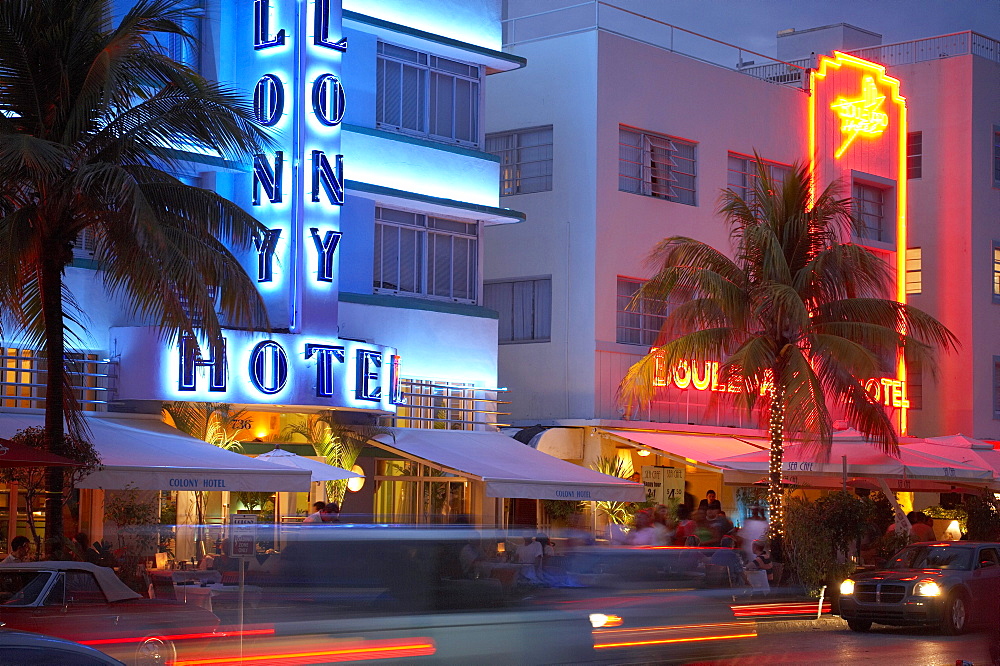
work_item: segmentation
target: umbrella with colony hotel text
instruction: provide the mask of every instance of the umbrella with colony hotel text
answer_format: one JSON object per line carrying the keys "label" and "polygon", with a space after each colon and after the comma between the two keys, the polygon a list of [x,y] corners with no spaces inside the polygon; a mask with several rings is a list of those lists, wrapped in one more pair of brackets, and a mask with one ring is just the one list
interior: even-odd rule
{"label": "umbrella with colony hotel text", "polygon": [[0,468],[25,467],[68,467],[79,466],[79,464],[67,458],[29,447],[7,439],[0,438]]}
{"label": "umbrella with colony hotel text", "polygon": [[312,472],[312,482],[344,480],[363,476],[362,475],[280,449],[277,446],[274,450],[257,456],[257,460],[261,460],[289,467],[293,467]]}

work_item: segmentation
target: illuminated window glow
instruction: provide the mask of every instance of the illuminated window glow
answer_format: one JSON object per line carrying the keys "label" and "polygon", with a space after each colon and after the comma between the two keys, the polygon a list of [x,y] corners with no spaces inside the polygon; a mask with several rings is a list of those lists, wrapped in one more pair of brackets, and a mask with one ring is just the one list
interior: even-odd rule
{"label": "illuminated window glow", "polygon": [[918,294],[922,293],[922,248],[908,248],[906,251],[906,269],[905,282],[907,294]]}

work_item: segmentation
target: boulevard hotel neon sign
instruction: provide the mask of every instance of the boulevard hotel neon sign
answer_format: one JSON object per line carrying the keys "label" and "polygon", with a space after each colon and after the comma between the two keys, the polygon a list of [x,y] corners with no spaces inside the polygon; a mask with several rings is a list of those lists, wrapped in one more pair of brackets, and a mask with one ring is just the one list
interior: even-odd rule
{"label": "boulevard hotel neon sign", "polygon": [[[741,390],[739,386],[732,382],[721,381],[719,375],[720,363],[716,361],[680,360],[668,371],[661,356],[656,356],[654,368],[653,385],[659,387],[673,386],[681,390],[710,391],[724,393],[737,393]],[[865,389],[874,400],[887,407],[906,409],[910,404],[906,395],[906,383],[902,380],[887,378],[870,378],[864,382]],[[769,389],[766,381],[759,391],[764,395]]]}
{"label": "boulevard hotel neon sign", "polygon": [[[391,348],[357,341],[339,339],[325,332],[336,330],[338,292],[335,254],[341,240],[340,212],[344,202],[343,155],[339,154],[341,124],[346,110],[345,90],[338,75],[348,39],[332,33],[340,28],[340,5],[332,0],[252,0],[252,23],[249,19],[250,1],[236,6],[235,32],[242,50],[233,55],[238,75],[253,81],[253,111],[259,124],[270,129],[277,142],[274,151],[254,155],[248,206],[267,229],[256,242],[255,279],[274,323],[287,318],[287,332],[266,337],[228,331],[224,339],[203,344],[189,336],[180,340],[170,392],[183,399],[205,399],[391,410],[399,401],[398,357]],[[229,381],[230,369],[240,367],[248,382]]]}

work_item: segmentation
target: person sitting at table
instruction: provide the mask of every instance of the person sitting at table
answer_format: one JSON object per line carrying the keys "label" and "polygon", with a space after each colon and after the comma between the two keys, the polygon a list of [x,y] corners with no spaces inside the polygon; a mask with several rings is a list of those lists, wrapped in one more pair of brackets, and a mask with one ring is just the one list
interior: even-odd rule
{"label": "person sitting at table", "polygon": [[323,512],[326,507],[326,503],[321,501],[313,502],[314,513],[308,515],[303,521],[304,524],[318,524],[324,522],[322,516]]}
{"label": "person sitting at table", "polygon": [[725,567],[727,575],[727,580],[729,587],[735,583],[742,580],[742,574],[744,567],[743,559],[735,541],[731,536],[724,536],[720,541],[719,547],[714,550],[709,560],[709,564]]}
{"label": "person sitting at table", "polygon": [[320,516],[323,523],[339,523],[340,509],[339,505],[335,502],[328,502],[320,511]]}
{"label": "person sitting at table", "polygon": [[222,541],[221,549],[221,553],[215,556],[212,565],[214,570],[221,572],[238,572],[240,568],[240,559],[230,555],[230,539],[227,538]]}
{"label": "person sitting at table", "polygon": [[540,561],[544,554],[544,545],[528,535],[523,538],[524,543],[517,548],[516,554],[517,562],[523,564],[532,564],[538,566],[540,565]]}
{"label": "person sitting at table", "polygon": [[755,557],[747,568],[751,571],[765,571],[768,586],[773,583],[773,566],[770,557],[770,553],[766,544],[762,541],[755,541],[752,546]]}
{"label": "person sitting at table", "polygon": [[459,554],[459,563],[463,577],[470,578],[476,577],[476,565],[486,559],[485,554],[481,546],[478,533],[474,533],[462,548]]}

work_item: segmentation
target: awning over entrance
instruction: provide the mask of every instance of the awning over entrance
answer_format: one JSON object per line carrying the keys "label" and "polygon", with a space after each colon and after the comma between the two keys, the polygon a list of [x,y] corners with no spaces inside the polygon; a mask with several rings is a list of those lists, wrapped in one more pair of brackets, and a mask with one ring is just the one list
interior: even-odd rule
{"label": "awning over entrance", "polygon": [[653,450],[659,454],[679,463],[700,468],[706,471],[721,472],[720,468],[708,462],[712,460],[759,451],[766,448],[766,442],[759,446],[729,436],[666,432],[660,431],[602,430],[602,434],[627,444]]}
{"label": "awning over entrance", "polygon": [[[142,490],[276,491],[288,492],[309,491],[311,472],[260,461],[210,445],[165,424],[157,416],[108,414],[97,417],[86,417],[92,436],[92,441],[102,461],[103,468],[91,474],[76,485],[81,488],[120,489],[130,486]],[[45,424],[41,411],[0,412],[0,437],[9,437],[21,429]]]}
{"label": "awning over entrance", "polygon": [[542,453],[500,433],[484,432],[408,429],[393,429],[395,440],[381,436],[377,438],[382,448],[410,457],[421,459],[485,482],[487,497],[565,500],[643,501],[646,494],[642,485],[596,472]]}

